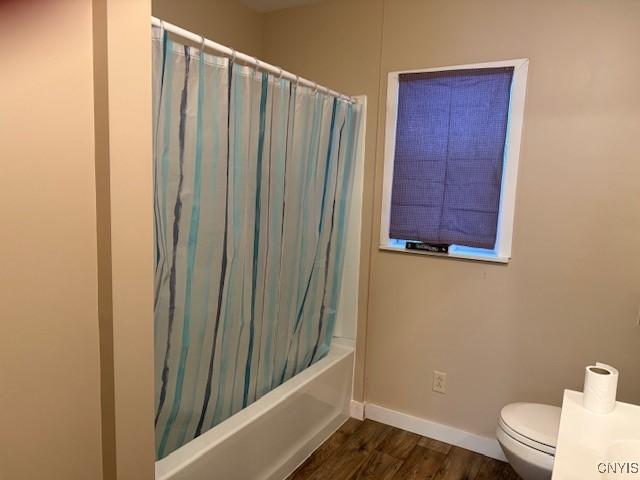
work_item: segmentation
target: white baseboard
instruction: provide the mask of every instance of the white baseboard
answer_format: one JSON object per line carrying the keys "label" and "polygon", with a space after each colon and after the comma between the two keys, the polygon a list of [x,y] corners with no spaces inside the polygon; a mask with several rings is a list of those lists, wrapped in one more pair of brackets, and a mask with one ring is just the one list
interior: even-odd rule
{"label": "white baseboard", "polygon": [[350,405],[350,417],[360,420],[364,420],[365,416],[365,404],[361,402],[358,402],[354,400],[351,400]]}
{"label": "white baseboard", "polygon": [[[373,404],[367,403],[364,406],[364,416],[369,419],[440,441],[476,452],[501,461],[507,461],[496,439],[478,435],[446,425],[434,422]],[[351,411],[353,417],[354,405],[355,401],[351,401]]]}

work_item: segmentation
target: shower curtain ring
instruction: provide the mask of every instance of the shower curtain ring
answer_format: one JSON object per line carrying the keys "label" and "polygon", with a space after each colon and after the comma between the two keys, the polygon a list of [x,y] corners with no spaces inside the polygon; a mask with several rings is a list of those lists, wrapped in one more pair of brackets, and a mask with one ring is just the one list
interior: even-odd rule
{"label": "shower curtain ring", "polygon": [[282,80],[284,72],[282,68],[278,66],[279,70],[278,80]]}
{"label": "shower curtain ring", "polygon": [[314,94],[317,94],[318,92],[318,86],[317,82],[314,82]]}
{"label": "shower curtain ring", "polygon": [[204,53],[206,38],[203,36],[201,36],[201,39],[200,50],[203,54]]}
{"label": "shower curtain ring", "polygon": [[260,66],[260,62],[257,57],[254,57],[255,67],[256,70],[259,70]]}
{"label": "shower curtain ring", "polygon": [[231,59],[231,63],[235,64],[236,56],[236,50],[232,48],[231,51],[232,49]]}
{"label": "shower curtain ring", "polygon": [[299,82],[300,78],[297,74],[296,76],[295,81],[295,86],[297,87],[299,86]]}

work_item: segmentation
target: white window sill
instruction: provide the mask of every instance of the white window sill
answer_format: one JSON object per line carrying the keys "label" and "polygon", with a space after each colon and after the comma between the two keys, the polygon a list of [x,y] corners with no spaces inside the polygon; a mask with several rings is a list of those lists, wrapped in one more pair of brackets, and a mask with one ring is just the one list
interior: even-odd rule
{"label": "white window sill", "polygon": [[460,251],[460,252],[439,253],[420,250],[407,249],[403,247],[387,245],[380,245],[378,249],[385,251],[399,252],[401,253],[423,255],[469,260],[506,264],[510,261],[510,257],[500,256],[496,254],[489,254],[465,252]]}

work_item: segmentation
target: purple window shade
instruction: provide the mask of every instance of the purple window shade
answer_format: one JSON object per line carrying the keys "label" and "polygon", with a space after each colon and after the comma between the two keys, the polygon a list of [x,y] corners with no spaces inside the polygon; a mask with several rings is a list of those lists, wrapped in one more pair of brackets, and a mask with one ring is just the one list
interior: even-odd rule
{"label": "purple window shade", "polygon": [[513,67],[401,74],[399,78],[398,111],[390,221],[390,238],[441,244],[452,244],[491,249],[495,247],[505,142]]}

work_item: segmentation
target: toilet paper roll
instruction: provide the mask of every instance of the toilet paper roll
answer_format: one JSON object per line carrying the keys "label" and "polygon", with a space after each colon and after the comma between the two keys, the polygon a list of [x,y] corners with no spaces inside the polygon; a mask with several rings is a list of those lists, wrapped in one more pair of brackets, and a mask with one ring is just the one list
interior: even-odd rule
{"label": "toilet paper roll", "polygon": [[604,414],[609,413],[614,410],[616,403],[616,397],[618,378],[618,371],[614,368],[608,365],[596,361],[596,365],[587,366],[585,370],[585,375],[583,401],[583,406],[587,409],[595,413]]}

